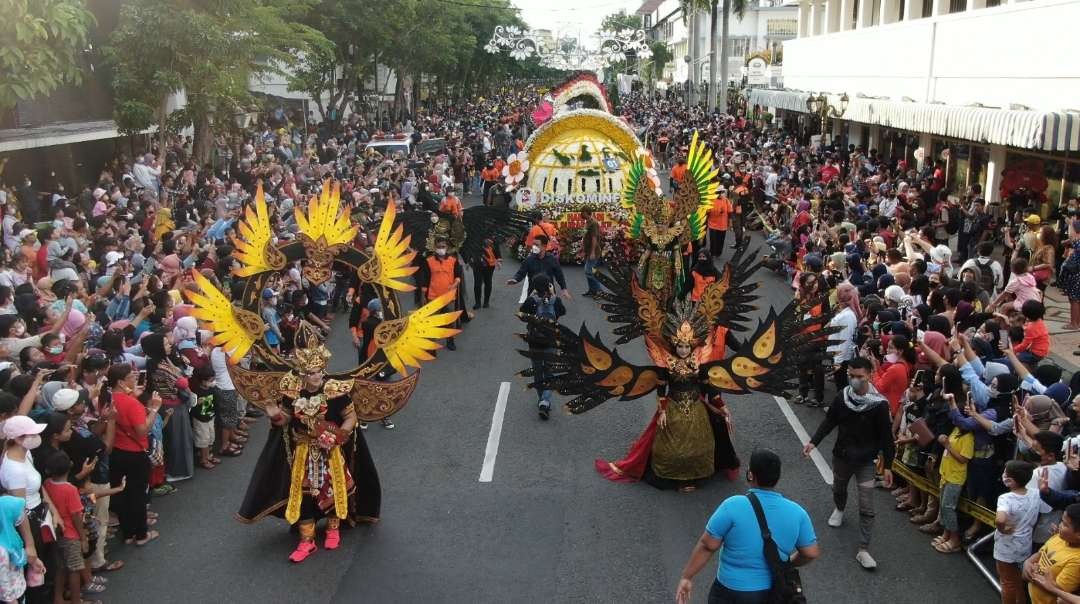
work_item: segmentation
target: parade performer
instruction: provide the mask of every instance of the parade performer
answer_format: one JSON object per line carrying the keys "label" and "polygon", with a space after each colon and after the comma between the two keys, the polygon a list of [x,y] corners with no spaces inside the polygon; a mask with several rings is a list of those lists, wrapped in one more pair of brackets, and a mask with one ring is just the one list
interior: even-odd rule
{"label": "parade performer", "polygon": [[[703,234],[704,216],[716,195],[711,153],[697,143],[696,132],[691,144],[685,181],[672,204],[657,195],[655,176],[647,165],[648,153],[640,151],[628,177],[623,206],[632,212],[630,230],[641,258],[634,266],[618,261],[609,272],[596,272],[607,291],[597,295],[610,322],[621,324],[613,330],[620,345],[642,336],[653,365],[637,366],[626,362],[583,325],[579,332],[532,315],[518,314],[535,334],[544,332],[554,346],[552,351],[520,351],[526,358],[543,360],[547,375],[531,386],[574,397],[565,406],[573,414],[583,413],[610,399],[635,400],[657,390],[659,404],[650,423],[622,461],[597,460],[596,468],[603,477],[618,481],[644,480],[657,487],[693,491],[697,482],[718,472],[733,476],[740,465],[730,438],[731,416],[721,395],[758,391],[781,395],[795,384],[799,362],[823,357],[831,330],[825,328],[831,315],[806,316],[803,303],[794,300],[778,313],[771,310],[750,338],[740,343],[733,332],[745,330],[757,285],[747,281],[760,265],[742,240],[730,262],[697,294],[698,302],[680,299],[685,277],[682,249]],[[532,368],[520,375],[534,377]]]}
{"label": "parade performer", "polygon": [[[195,307],[192,314],[215,334],[211,341],[229,354],[229,372],[239,394],[250,403],[267,411],[273,425],[236,518],[250,523],[271,515],[282,517],[299,529],[300,542],[289,558],[300,563],[318,549],[314,540],[315,521],[327,518],[326,550],[339,547],[341,523],[377,522],[381,488],[375,466],[357,423],[380,420],[402,409],[418,383],[420,362],[433,359],[438,340],[455,336],[459,312],[438,312],[454,301],[455,291],[449,291],[409,314],[403,314],[395,292],[413,290],[403,279],[415,272],[409,239],[395,223],[396,206],[388,204],[374,245],[364,251],[352,246],[357,229],[340,203],[339,187],[324,183],[322,196],[309,202],[306,214],[295,211],[300,233],[296,240],[275,245],[261,185],[237,230],[236,257],[241,263],[233,289],[236,305],[209,280],[196,271],[191,274],[197,290],[185,292]],[[271,276],[298,259],[305,277],[317,284],[327,281],[334,261],[354,269],[362,286],[374,289],[385,317],[374,330],[375,352],[350,371],[327,375],[326,368],[331,356],[315,329],[304,321],[298,328],[292,353],[285,357],[266,344],[263,334],[267,328],[257,313],[259,296]],[[246,357],[256,369],[246,369],[237,364]],[[392,368],[397,375],[392,381],[381,378]]]}

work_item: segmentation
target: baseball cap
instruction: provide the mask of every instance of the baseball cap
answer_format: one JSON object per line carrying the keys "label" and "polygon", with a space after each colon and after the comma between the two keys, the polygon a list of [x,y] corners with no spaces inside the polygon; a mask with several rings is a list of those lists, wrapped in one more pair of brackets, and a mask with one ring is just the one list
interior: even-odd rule
{"label": "baseball cap", "polygon": [[106,190],[101,187],[93,189],[92,196],[95,200],[105,196]]}
{"label": "baseball cap", "polygon": [[1040,216],[1036,214],[1032,214],[1027,216],[1024,220],[1027,224],[1032,225],[1036,225],[1041,224],[1042,220]]}
{"label": "baseball cap", "polygon": [[271,288],[265,288],[262,292],[262,299],[269,299],[274,297],[278,294]]}
{"label": "baseball cap", "polygon": [[72,407],[77,403],[79,396],[78,392],[72,389],[66,388],[62,388],[55,393],[52,398],[52,405],[54,410],[62,412],[66,411]]}
{"label": "baseball cap", "polygon": [[45,429],[46,424],[41,423],[37,423],[27,416],[21,415],[17,415],[7,419],[3,425],[3,432],[6,439],[13,439],[28,435],[39,434]]}
{"label": "baseball cap", "polygon": [[117,251],[110,251],[105,254],[105,263],[107,267],[115,265],[118,262],[124,257],[124,253]]}

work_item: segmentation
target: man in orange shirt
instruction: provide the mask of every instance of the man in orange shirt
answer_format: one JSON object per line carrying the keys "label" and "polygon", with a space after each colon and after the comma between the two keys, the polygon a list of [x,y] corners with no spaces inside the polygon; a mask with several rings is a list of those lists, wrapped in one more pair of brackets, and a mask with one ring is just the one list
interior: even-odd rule
{"label": "man in orange shirt", "polygon": [[[463,270],[456,255],[448,255],[448,239],[440,238],[435,241],[435,252],[427,257],[421,265],[418,280],[421,292],[428,302],[450,291],[457,291],[463,279]],[[446,343],[446,348],[451,351],[456,350],[455,338],[449,337]],[[460,321],[455,323],[454,328],[459,328]]]}
{"label": "man in orange shirt", "polygon": [[548,239],[548,244],[546,250],[549,253],[557,253],[559,246],[554,225],[547,221],[540,212],[533,213],[533,225],[527,234],[524,244],[527,249],[532,247],[538,236],[545,235]]}
{"label": "man in orange shirt", "polygon": [[677,164],[671,169],[670,176],[670,183],[673,193],[685,179],[687,168],[686,158],[684,154],[680,154]]}
{"label": "man in orange shirt", "polygon": [[463,207],[461,201],[456,195],[455,189],[451,187],[447,189],[447,194],[440,203],[439,208],[439,212],[443,214],[447,214],[451,215],[457,219],[463,218]]}
{"label": "man in orange shirt", "polygon": [[719,196],[714,201],[708,212],[707,221],[710,250],[711,256],[716,257],[722,255],[726,236],[729,226],[730,215],[733,209],[731,201],[727,198],[727,190],[721,186],[718,190]]}

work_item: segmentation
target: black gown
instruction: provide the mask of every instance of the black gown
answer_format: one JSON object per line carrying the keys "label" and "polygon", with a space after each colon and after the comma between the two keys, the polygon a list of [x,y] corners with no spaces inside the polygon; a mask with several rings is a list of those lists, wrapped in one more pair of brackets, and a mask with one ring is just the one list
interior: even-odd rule
{"label": "black gown", "polygon": [[[294,416],[286,426],[272,426],[266,443],[258,459],[241,506],[235,517],[241,522],[254,523],[270,515],[284,518],[289,494],[291,465],[286,452],[287,429],[303,429],[303,424]],[[355,429],[346,443],[341,446],[343,456],[355,486],[348,496],[348,515],[345,520],[351,524],[364,523],[374,523],[378,521],[381,502],[381,489],[376,468],[361,430]],[[339,425],[344,421],[344,412],[352,402],[348,394],[327,400],[327,408],[325,419]],[[292,399],[285,398],[281,403],[283,410],[292,413]],[[316,520],[326,515],[316,507]],[[317,394],[302,392],[304,396]]]}

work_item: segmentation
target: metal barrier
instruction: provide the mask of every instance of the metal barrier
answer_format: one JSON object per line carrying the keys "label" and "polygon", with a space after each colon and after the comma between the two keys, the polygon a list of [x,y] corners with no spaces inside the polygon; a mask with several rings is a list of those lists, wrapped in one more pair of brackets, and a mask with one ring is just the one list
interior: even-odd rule
{"label": "metal barrier", "polygon": [[[912,486],[935,497],[939,497],[939,489],[938,485],[931,483],[926,477],[916,473],[909,467],[895,459],[892,468],[894,474],[902,477]],[[996,516],[995,512],[969,499],[961,497],[958,504],[958,511],[967,514],[975,520],[992,528],[996,528]],[[964,549],[967,557],[998,592],[1002,591],[1000,585],[993,571],[985,566],[975,554],[975,549],[981,546],[987,541],[993,539],[994,533],[990,532]]]}

